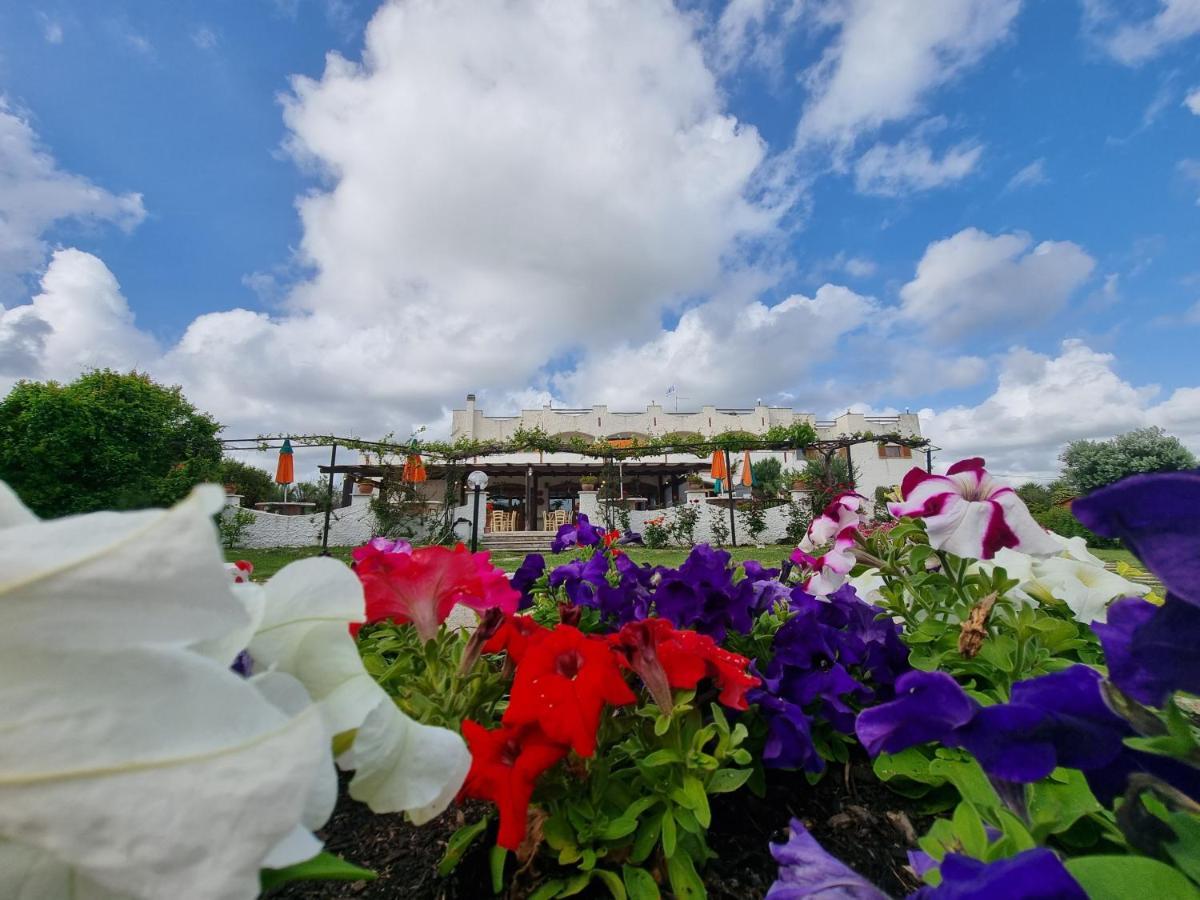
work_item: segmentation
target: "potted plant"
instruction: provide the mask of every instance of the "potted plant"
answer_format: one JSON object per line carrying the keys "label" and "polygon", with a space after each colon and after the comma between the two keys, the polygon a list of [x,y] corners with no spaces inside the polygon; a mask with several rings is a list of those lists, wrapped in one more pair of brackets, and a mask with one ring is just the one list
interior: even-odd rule
{"label": "potted plant", "polygon": [[369,495],[373,493],[375,486],[374,482],[365,480],[358,482],[357,487],[358,493],[365,495]]}
{"label": "potted plant", "polygon": [[700,490],[705,488],[705,484],[702,478],[697,474],[691,474],[687,476],[686,482],[689,489],[694,490]]}
{"label": "potted plant", "polygon": [[586,491],[596,491],[598,483],[598,478],[594,476],[584,476],[580,478],[581,490]]}

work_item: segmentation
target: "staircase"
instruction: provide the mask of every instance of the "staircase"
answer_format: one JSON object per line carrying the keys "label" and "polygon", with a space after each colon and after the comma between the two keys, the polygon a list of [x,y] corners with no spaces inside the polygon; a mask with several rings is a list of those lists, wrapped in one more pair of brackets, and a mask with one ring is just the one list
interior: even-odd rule
{"label": "staircase", "polygon": [[486,533],[480,537],[479,545],[481,550],[488,550],[495,554],[506,554],[549,553],[551,544],[556,532],[542,531],[516,531],[510,532]]}

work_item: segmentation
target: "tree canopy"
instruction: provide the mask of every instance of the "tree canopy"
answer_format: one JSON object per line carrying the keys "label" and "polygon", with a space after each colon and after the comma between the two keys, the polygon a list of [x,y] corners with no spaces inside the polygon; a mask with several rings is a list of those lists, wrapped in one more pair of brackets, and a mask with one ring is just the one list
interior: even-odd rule
{"label": "tree canopy", "polygon": [[1177,439],[1156,426],[1127,432],[1105,441],[1078,440],[1069,443],[1059,456],[1063,466],[1063,478],[1076,493],[1085,494],[1132,474],[1161,471],[1172,471],[1193,468],[1198,465],[1196,457]]}
{"label": "tree canopy", "polygon": [[37,514],[48,517],[105,509],[119,510],[171,504],[185,496],[196,483],[218,480],[222,451],[217,435],[221,427],[214,419],[196,410],[177,387],[166,387],[135,371],[127,374],[96,369],[69,383],[20,381],[0,403],[0,475]]}

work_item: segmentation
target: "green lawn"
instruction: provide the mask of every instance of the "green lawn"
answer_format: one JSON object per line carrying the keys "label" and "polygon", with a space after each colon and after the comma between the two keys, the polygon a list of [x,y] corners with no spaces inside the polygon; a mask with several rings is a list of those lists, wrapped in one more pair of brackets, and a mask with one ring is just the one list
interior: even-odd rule
{"label": "green lawn", "polygon": [[[231,561],[241,559],[250,561],[254,566],[254,576],[256,580],[265,580],[287,564],[296,560],[319,555],[319,547],[306,548],[240,549],[226,550],[226,558]],[[767,565],[778,566],[781,560],[787,556],[791,548],[783,545],[769,545],[763,548],[746,547],[728,548],[734,560],[740,562],[749,559],[756,559]],[[681,549],[668,549],[652,550],[633,546],[628,551],[631,558],[639,564],[648,563],[655,565],[678,566],[686,558],[687,552]],[[514,571],[524,559],[524,554],[495,554],[492,558],[494,563],[507,571]],[[330,554],[335,558],[349,562],[351,547],[330,547]],[[564,555],[563,562],[570,556]]]}
{"label": "green lawn", "polygon": [[[226,557],[230,560],[244,559],[253,563],[256,581],[268,578],[288,563],[300,559],[319,555],[319,547],[306,548],[282,548],[259,550],[226,550]],[[791,547],[783,545],[768,545],[762,548],[750,547],[727,548],[736,562],[754,559],[771,566],[777,566],[790,552]],[[653,550],[634,546],[626,551],[635,562],[676,567],[688,556],[686,550],[675,548]],[[1126,562],[1139,568],[1143,568],[1136,558],[1125,549],[1093,549],[1093,553],[1107,562]],[[524,559],[524,554],[495,554],[492,558],[494,563],[507,571],[514,571]],[[349,562],[351,547],[330,547],[330,553],[333,557]],[[570,557],[563,555],[564,562]]]}

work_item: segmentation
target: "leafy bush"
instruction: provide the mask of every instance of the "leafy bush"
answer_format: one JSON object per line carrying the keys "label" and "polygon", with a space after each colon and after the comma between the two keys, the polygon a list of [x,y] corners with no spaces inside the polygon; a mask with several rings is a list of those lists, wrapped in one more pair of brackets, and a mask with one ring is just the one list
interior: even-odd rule
{"label": "leafy bush", "polygon": [[725,546],[730,541],[730,528],[727,510],[718,506],[709,504],[709,524],[713,544],[719,547]]}
{"label": "leafy bush", "polygon": [[692,547],[695,543],[695,532],[698,522],[700,511],[700,504],[685,504],[677,508],[674,522],[671,527],[671,534],[676,544],[686,547]]}
{"label": "leafy bush", "polygon": [[195,484],[219,479],[221,446],[216,436],[221,425],[188,402],[178,387],[163,387],[144,374],[94,370],[69,383],[20,381],[0,403],[0,475],[35,513],[48,517],[99,510],[123,510],[171,504],[185,496]]}
{"label": "leafy bush", "polygon": [[762,535],[766,528],[766,505],[760,500],[754,499],[740,510],[740,516],[743,528],[753,543],[759,543]]}
{"label": "leafy bush", "polygon": [[1060,455],[1064,479],[1077,494],[1085,494],[1133,474],[1162,471],[1178,471],[1198,467],[1197,459],[1179,440],[1156,426],[1127,432],[1106,441],[1077,440],[1069,443]]}
{"label": "leafy bush", "polygon": [[752,463],[751,468],[755,490],[764,496],[771,497],[777,496],[784,490],[783,472],[781,462],[776,457],[769,457]]}
{"label": "leafy bush", "polygon": [[658,549],[667,546],[671,536],[670,527],[665,524],[665,516],[659,516],[648,520],[643,527],[642,533],[645,546],[651,549]]}

